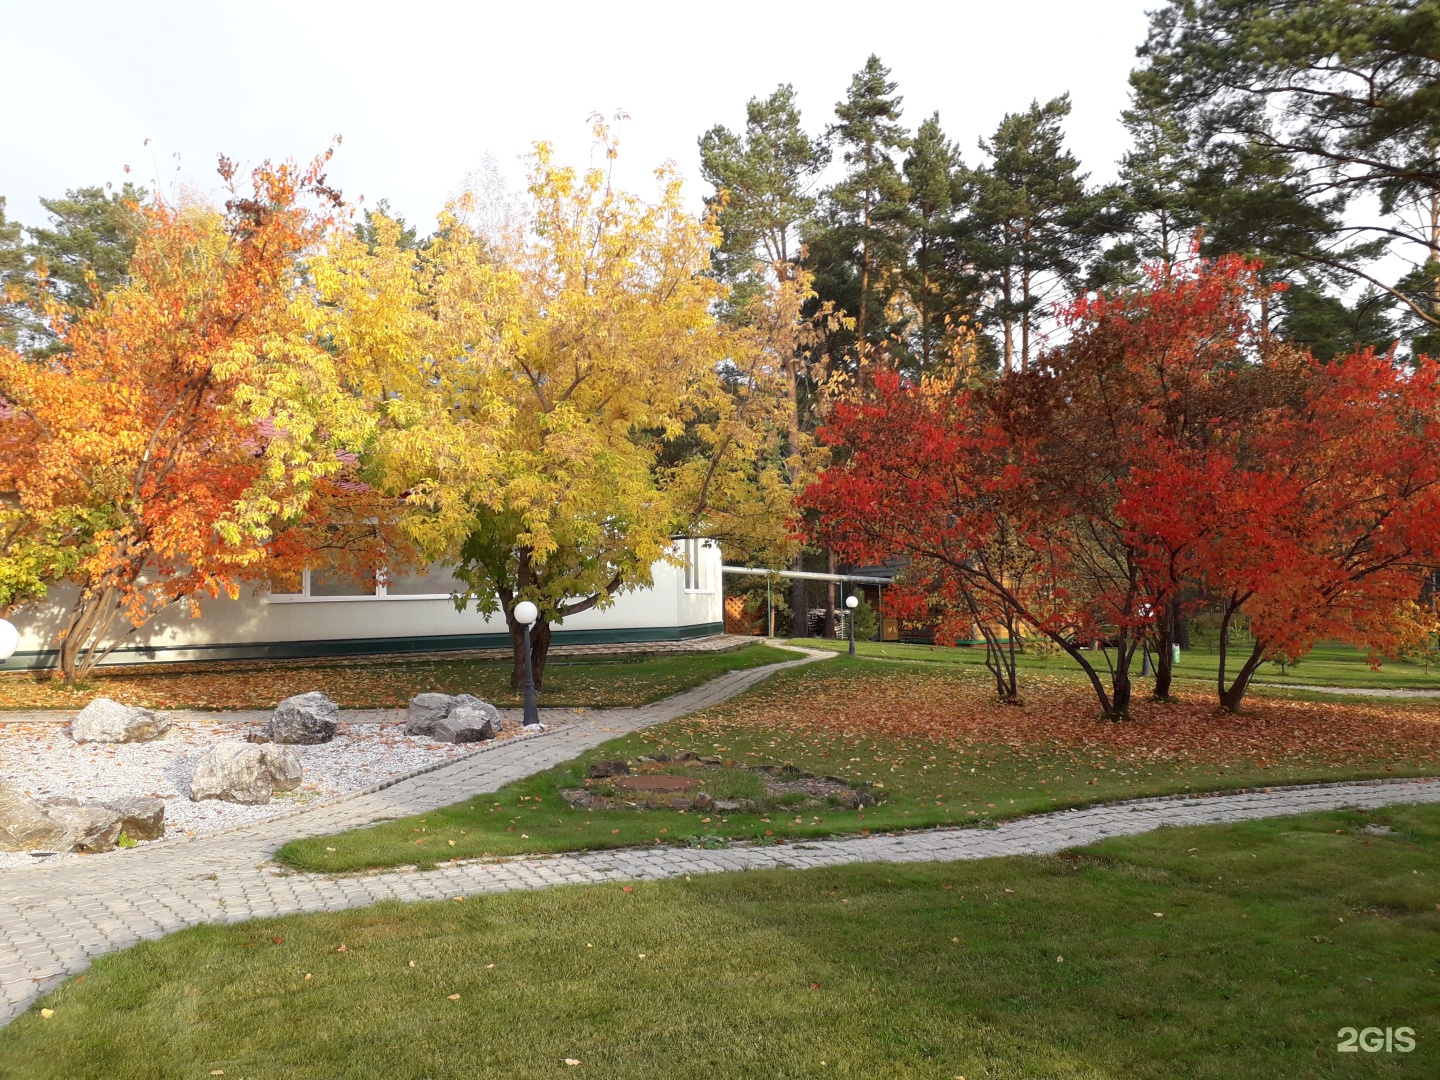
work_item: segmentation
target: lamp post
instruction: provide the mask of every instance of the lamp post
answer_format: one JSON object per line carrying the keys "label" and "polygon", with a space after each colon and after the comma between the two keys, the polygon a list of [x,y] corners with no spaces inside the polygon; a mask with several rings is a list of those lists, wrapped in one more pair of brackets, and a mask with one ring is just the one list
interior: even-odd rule
{"label": "lamp post", "polygon": [[855,610],[860,602],[856,595],[852,594],[845,601],[845,605],[849,612],[847,619],[849,634],[849,642],[848,655],[853,658],[856,654],[855,643]]}
{"label": "lamp post", "polygon": [[12,656],[18,647],[19,635],[18,629],[7,620],[0,619],[0,663],[4,663]]}
{"label": "lamp post", "polygon": [[527,600],[515,605],[513,617],[525,627],[524,664],[525,675],[524,683],[523,726],[528,727],[540,725],[534,680],[531,653],[531,630],[538,617],[538,608],[534,603]]}

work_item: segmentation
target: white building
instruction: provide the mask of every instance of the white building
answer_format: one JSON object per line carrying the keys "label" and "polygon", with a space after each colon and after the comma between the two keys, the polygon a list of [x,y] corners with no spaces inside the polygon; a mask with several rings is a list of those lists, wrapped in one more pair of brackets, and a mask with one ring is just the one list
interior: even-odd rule
{"label": "white building", "polygon": [[[165,611],[141,628],[107,658],[106,665],[185,660],[314,657],[379,653],[403,653],[510,646],[503,616],[457,611],[450,595],[460,587],[447,571],[406,579],[370,589],[307,571],[298,593],[280,594],[262,588],[243,590],[238,600],[201,598],[202,617],[193,619],[184,611]],[[606,611],[591,609],[554,626],[553,644],[665,641],[708,635],[724,630],[720,547],[707,540],[680,540],[675,547],[686,564],[655,563],[653,587],[622,594]],[[0,670],[54,666],[56,633],[63,624],[73,592],[68,586],[54,590],[51,598],[10,616],[21,633],[18,651]]]}

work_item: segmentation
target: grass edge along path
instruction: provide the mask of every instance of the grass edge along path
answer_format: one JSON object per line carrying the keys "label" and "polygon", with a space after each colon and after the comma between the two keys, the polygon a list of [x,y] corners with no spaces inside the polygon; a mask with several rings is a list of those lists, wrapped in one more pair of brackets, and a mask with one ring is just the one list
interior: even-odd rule
{"label": "grass edge along path", "polygon": [[[0,1077],[228,1075],[494,1077],[830,1077],[1271,1078],[1434,1075],[1440,1067],[1440,858],[1440,805],[1337,812],[1150,832],[1059,854],[953,863],[871,864],[576,887],[193,928],[98,960],[0,1033]],[[1412,1028],[1414,1050],[1352,1055],[1336,1050],[1342,1027]]]}

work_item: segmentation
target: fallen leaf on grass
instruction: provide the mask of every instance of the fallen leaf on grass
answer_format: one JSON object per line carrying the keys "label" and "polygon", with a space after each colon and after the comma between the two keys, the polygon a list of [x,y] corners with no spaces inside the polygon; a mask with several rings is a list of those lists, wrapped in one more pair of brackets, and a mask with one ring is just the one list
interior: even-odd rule
{"label": "fallen leaf on grass", "polygon": [[41,1014],[42,1018],[48,1020],[54,1015],[54,1010],[46,1008],[41,1010]]}
{"label": "fallen leaf on grass", "polygon": [[448,1000],[454,1001],[460,999],[460,994],[456,993],[448,996]]}
{"label": "fallen leaf on grass", "polygon": [[278,944],[282,944],[285,938],[282,937],[277,936],[272,938],[273,943]]}
{"label": "fallen leaf on grass", "polygon": [[628,886],[622,886],[622,891],[626,893],[633,893],[633,887],[626,885]]}
{"label": "fallen leaf on grass", "polygon": [[580,1059],[568,1058],[563,1059],[565,1065],[570,1066],[579,1066],[581,1063]]}

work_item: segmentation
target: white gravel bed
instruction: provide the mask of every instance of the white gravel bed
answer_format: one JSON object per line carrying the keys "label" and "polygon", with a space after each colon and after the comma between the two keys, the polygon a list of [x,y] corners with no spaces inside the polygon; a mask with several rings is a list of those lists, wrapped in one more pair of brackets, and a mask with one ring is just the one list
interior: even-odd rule
{"label": "white gravel bed", "polygon": [[[260,725],[241,721],[183,721],[174,723],[163,739],[131,744],[75,743],[66,724],[0,724],[0,780],[17,787],[36,799],[65,795],[86,800],[106,800],[123,796],[145,795],[166,798],[165,837],[206,835],[283,814],[373,786],[388,779],[471,754],[487,744],[449,744],[403,734],[403,726],[392,723],[342,722],[334,739],[326,744],[292,746],[302,759],[303,781],[297,790],[276,794],[269,804],[250,806],[216,800],[190,801],[189,782],[193,766],[206,749],[218,741],[243,738]],[[0,870],[37,861],[26,852],[0,852]]]}

